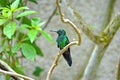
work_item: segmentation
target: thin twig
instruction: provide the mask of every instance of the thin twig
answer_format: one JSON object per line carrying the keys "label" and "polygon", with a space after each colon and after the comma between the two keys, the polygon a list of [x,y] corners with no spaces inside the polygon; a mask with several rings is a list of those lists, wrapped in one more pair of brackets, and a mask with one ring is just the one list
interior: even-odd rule
{"label": "thin twig", "polygon": [[21,75],[15,72],[9,65],[4,62],[5,61],[0,60],[0,73],[6,74],[19,79],[20,80],[25,80],[23,79],[28,80],[35,80],[26,76],[22,75]]}
{"label": "thin twig", "polygon": [[63,14],[58,0],[56,0],[56,5],[57,3],[58,10],[60,14],[61,21],[68,24],[74,29],[78,36],[78,45],[80,45],[81,41],[81,37],[79,29],[77,28],[75,24],[70,21],[69,19],[65,19],[64,16],[64,14]]}
{"label": "thin twig", "polygon": [[57,7],[55,7],[55,8],[50,16],[47,21],[45,25],[42,29],[44,30],[48,25],[51,20],[55,14],[57,10]]}
{"label": "thin twig", "polygon": [[81,41],[80,31],[79,30],[69,19],[65,19],[60,6],[59,0],[56,0],[56,5],[57,3],[58,10],[60,14],[61,21],[68,24],[74,29],[78,36],[78,41],[73,41],[71,42],[61,50],[60,51],[55,58],[53,63],[47,75],[46,80],[50,80],[50,77],[54,69],[57,65],[58,61],[60,57],[67,49],[73,45],[80,45]]}
{"label": "thin twig", "polygon": [[78,43],[78,41],[75,41],[71,42],[61,50],[60,51],[55,58],[53,63],[47,75],[47,76],[46,80],[50,80],[50,77],[54,69],[57,65],[59,59],[62,54],[70,47],[74,45],[77,45]]}
{"label": "thin twig", "polygon": [[10,71],[11,72],[15,72],[12,68],[11,69],[9,65],[8,67],[8,63],[7,65],[4,61],[0,60],[0,68],[4,70]]}
{"label": "thin twig", "polygon": [[33,79],[23,75],[18,74],[13,72],[5,71],[1,69],[0,68],[0,73],[1,73],[12,76],[24,78],[22,79],[27,80],[35,80]]}

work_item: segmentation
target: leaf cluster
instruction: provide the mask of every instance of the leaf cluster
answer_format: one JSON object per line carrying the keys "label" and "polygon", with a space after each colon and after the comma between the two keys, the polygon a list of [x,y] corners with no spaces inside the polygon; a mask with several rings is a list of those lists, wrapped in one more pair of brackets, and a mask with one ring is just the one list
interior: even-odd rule
{"label": "leaf cluster", "polygon": [[[1,49],[0,50],[1,55],[0,58],[7,62],[11,67],[19,73],[24,74],[23,69],[19,62],[20,57],[21,58],[25,58],[34,61],[36,56],[36,55],[43,56],[43,54],[41,50],[37,44],[35,42],[38,38],[38,34],[42,34],[45,38],[51,42],[52,42],[52,37],[47,33],[43,30],[42,30],[41,26],[44,25],[45,22],[41,22],[40,18],[35,17],[35,18],[30,19],[26,16],[37,13],[36,11],[32,11],[26,6],[21,5],[22,1],[23,0],[13,0],[11,3],[9,0],[5,0],[5,1],[0,0],[1,3],[0,4],[2,7],[0,7],[0,29],[2,33],[1,32],[0,38],[1,36],[0,45]],[[37,75],[38,75],[39,72],[42,71],[40,67],[40,71],[38,71],[37,74],[35,70],[34,74]],[[28,0],[35,3],[37,3],[37,1],[35,0]],[[37,69],[38,70],[39,70],[38,66]],[[8,4],[7,6],[5,5]]]}

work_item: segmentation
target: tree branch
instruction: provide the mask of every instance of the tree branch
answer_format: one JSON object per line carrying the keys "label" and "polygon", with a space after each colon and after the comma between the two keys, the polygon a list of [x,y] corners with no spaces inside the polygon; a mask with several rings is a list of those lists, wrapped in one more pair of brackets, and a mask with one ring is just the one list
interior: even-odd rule
{"label": "tree branch", "polygon": [[118,16],[115,16],[113,20],[109,23],[107,27],[104,31],[103,34],[104,32],[103,38],[105,36],[106,38],[106,35],[108,39],[109,38],[107,43],[106,44],[96,45],[96,46],[92,54],[88,64],[85,70],[84,75],[82,80],[93,80],[99,65],[104,54],[104,53],[112,40],[115,34],[119,28],[120,24],[119,25],[120,21],[120,14],[116,15]]}
{"label": "tree branch", "polygon": [[61,8],[59,1],[60,0],[56,0],[57,7],[60,14],[61,21],[67,24],[68,24],[74,29],[78,36],[78,41],[73,41],[71,42],[61,50],[60,51],[55,58],[53,63],[47,75],[46,80],[50,80],[50,77],[54,69],[57,65],[58,61],[60,57],[67,49],[73,45],[80,45],[81,41],[80,31],[79,30],[69,19],[65,19],[64,17],[64,13],[63,15]]}
{"label": "tree branch", "polygon": [[89,26],[90,28],[90,25],[89,25],[84,21],[79,13],[74,9],[73,8],[73,12],[78,21],[78,22],[80,25],[80,27],[82,30],[87,36],[87,37],[95,43],[98,44],[100,44],[100,40],[99,42],[97,35],[92,32],[94,31],[90,30]]}
{"label": "tree branch", "polygon": [[53,63],[47,75],[47,76],[46,80],[50,80],[50,77],[54,69],[57,65],[59,59],[62,54],[70,47],[74,45],[77,45],[78,43],[78,41],[75,41],[71,42],[61,50],[60,51],[55,58]]}
{"label": "tree branch", "polygon": [[74,29],[78,36],[78,45],[80,45],[81,41],[81,37],[79,29],[77,28],[75,24],[70,21],[69,19],[65,19],[64,16],[64,14],[63,14],[58,0],[56,0],[56,2],[58,9],[60,15],[61,21],[67,24],[68,24]]}
{"label": "tree branch", "polygon": [[105,18],[103,22],[101,27],[105,28],[109,23],[112,17],[113,12],[114,8],[114,7],[116,0],[110,0],[106,11]]}
{"label": "tree branch", "polygon": [[96,46],[92,54],[88,64],[84,72],[83,79],[81,80],[94,80],[94,77],[98,68],[99,65],[106,50],[113,38],[115,34],[119,28],[120,24],[119,25],[120,21],[120,14],[118,14],[113,18],[111,22],[109,22],[109,23],[105,29],[102,34],[97,35],[92,32],[89,28],[90,26],[85,22],[77,11],[73,9],[74,13],[74,14],[79,21],[82,31],[95,43],[96,43]]}
{"label": "tree branch", "polygon": [[6,74],[9,75],[14,78],[20,80],[25,80],[23,79],[28,80],[35,80],[26,76],[21,75],[17,73],[10,67],[9,66],[9,65],[4,62],[5,61],[0,60],[0,73]]}
{"label": "tree branch", "polygon": [[1,69],[0,68],[0,73],[1,73],[12,76],[24,78],[20,80],[35,80],[26,76],[21,75],[14,72],[5,71]]}

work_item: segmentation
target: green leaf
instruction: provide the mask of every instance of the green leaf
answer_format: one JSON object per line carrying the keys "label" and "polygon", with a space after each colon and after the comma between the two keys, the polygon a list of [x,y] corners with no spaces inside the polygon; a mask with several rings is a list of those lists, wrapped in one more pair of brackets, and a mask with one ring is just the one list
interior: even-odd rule
{"label": "green leaf", "polygon": [[36,49],[37,55],[41,56],[42,58],[44,56],[42,51],[41,48],[36,45],[36,43],[33,43],[32,46]]}
{"label": "green leaf", "polygon": [[21,32],[19,32],[18,39],[16,40],[20,40],[24,37],[22,36],[25,36],[25,34]]}
{"label": "green leaf", "polygon": [[36,30],[29,30],[27,36],[28,34],[28,36],[30,40],[32,44],[36,38],[37,34],[38,31]]}
{"label": "green leaf", "polygon": [[3,55],[0,55],[0,59],[2,59]]}
{"label": "green leaf", "polygon": [[33,27],[37,30],[39,30],[41,26],[45,24],[45,22],[40,22],[40,18],[33,18],[31,21],[31,23],[32,27]]}
{"label": "green leaf", "polygon": [[37,1],[35,0],[28,0],[30,1],[37,4]]}
{"label": "green leaf", "polygon": [[49,34],[42,30],[39,30],[42,35],[48,40],[51,42],[53,42],[53,40],[51,36]]}
{"label": "green leaf", "polygon": [[19,30],[23,30],[27,28],[31,28],[32,27],[26,24],[21,24],[19,28],[17,29]]}
{"label": "green leaf", "polygon": [[14,53],[20,49],[21,47],[21,43],[19,43],[15,44],[12,48],[12,52]]}
{"label": "green leaf", "polygon": [[8,2],[6,1],[8,0],[0,0],[0,5],[3,7],[5,7]]}
{"label": "green leaf", "polygon": [[32,25],[31,24],[31,20],[25,16],[23,17],[22,18],[22,24]]}
{"label": "green leaf", "polygon": [[11,11],[13,11],[18,8],[19,2],[19,0],[15,0],[10,6],[11,7]]}
{"label": "green leaf", "polygon": [[4,27],[3,31],[4,35],[6,35],[10,40],[13,34],[14,35],[16,28],[16,23],[14,22],[10,22]]}
{"label": "green leaf", "polygon": [[34,76],[39,76],[40,74],[43,70],[41,67],[36,67],[33,73]]}
{"label": "green leaf", "polygon": [[25,6],[26,7],[21,7],[16,9],[15,11],[17,11],[29,9],[29,8]]}
{"label": "green leaf", "polygon": [[36,51],[34,47],[31,45],[27,43],[23,43],[22,46],[22,52],[23,54],[26,58],[31,60],[34,61],[36,55]]}
{"label": "green leaf", "polygon": [[0,19],[4,19],[6,18],[2,15],[0,15]]}
{"label": "green leaf", "polygon": [[23,12],[17,15],[17,18],[25,16],[36,13],[36,11],[26,11],[24,12]]}
{"label": "green leaf", "polygon": [[10,18],[12,15],[12,13],[10,9],[6,8],[1,8],[2,10],[2,15],[5,17]]}
{"label": "green leaf", "polygon": [[13,56],[15,54],[10,51],[8,52],[9,56]]}
{"label": "green leaf", "polygon": [[94,26],[88,26],[89,29],[92,30],[96,29],[98,27]]}
{"label": "green leaf", "polygon": [[18,73],[24,75],[25,75],[24,71],[23,70],[24,67],[20,65],[19,61],[20,60],[16,59],[13,66],[13,64],[11,64],[12,69],[13,69]]}
{"label": "green leaf", "polygon": [[5,78],[5,80],[10,80],[12,78],[8,75],[6,75]]}
{"label": "green leaf", "polygon": [[31,20],[31,24],[33,27],[38,26],[39,26],[40,20],[40,18],[34,18]]}
{"label": "green leaf", "polygon": [[4,24],[7,20],[5,19],[0,19],[0,25]]}
{"label": "green leaf", "polygon": [[19,32],[18,39],[16,40],[23,42],[28,41],[29,40],[28,36],[25,36],[27,35],[22,32]]}
{"label": "green leaf", "polygon": [[45,24],[45,22],[42,22],[40,23],[39,24],[40,27]]}

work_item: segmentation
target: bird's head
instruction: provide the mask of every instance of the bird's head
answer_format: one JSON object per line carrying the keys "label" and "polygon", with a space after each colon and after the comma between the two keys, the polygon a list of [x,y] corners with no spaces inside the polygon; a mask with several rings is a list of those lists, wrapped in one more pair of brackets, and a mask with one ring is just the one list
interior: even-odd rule
{"label": "bird's head", "polygon": [[57,32],[58,35],[66,35],[66,34],[65,30],[61,29],[60,28]]}
{"label": "bird's head", "polygon": [[55,32],[59,35],[66,35],[66,31],[64,29],[60,29],[56,31],[51,30],[51,32]]}

